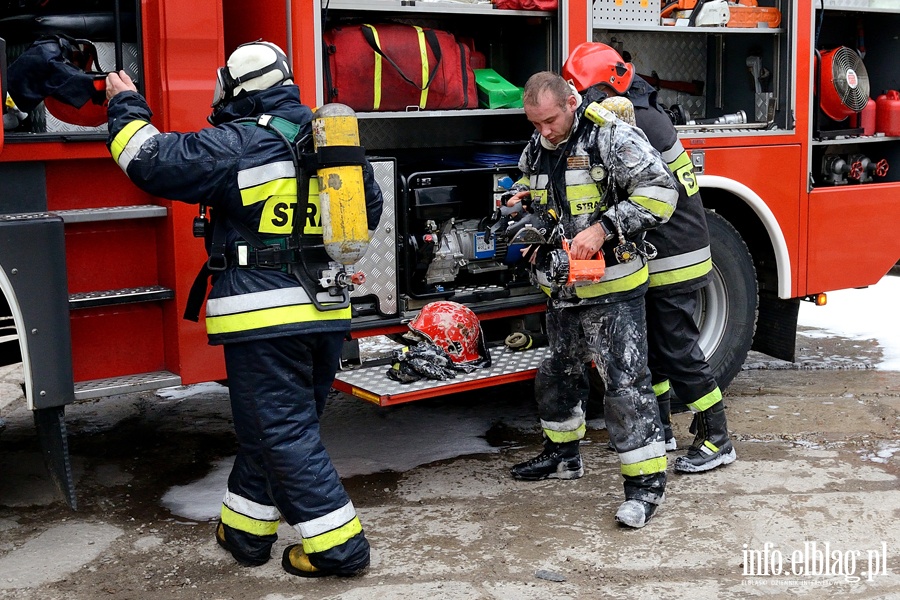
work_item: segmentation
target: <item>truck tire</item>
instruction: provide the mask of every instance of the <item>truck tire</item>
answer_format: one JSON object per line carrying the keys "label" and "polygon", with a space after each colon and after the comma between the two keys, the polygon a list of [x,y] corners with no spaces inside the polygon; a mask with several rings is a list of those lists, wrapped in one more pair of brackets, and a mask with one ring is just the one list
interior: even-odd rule
{"label": "truck tire", "polygon": [[726,219],[714,212],[706,211],[709,232],[713,267],[709,275],[709,284],[699,291],[697,311],[694,316],[700,330],[699,342],[720,388],[724,390],[740,371],[750,349],[755,330],[758,301],[758,290],[755,269],[750,253],[740,234]]}

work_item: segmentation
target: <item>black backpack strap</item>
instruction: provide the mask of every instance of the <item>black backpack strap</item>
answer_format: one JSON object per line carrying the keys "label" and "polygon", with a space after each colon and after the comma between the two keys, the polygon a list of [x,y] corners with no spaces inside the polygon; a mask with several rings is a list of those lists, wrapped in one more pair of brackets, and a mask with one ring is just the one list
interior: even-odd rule
{"label": "black backpack strap", "polygon": [[385,59],[397,72],[403,80],[421,91],[425,90],[429,87],[437,73],[441,63],[442,57],[440,45],[434,30],[427,28],[422,28],[425,39],[431,49],[436,62],[430,73],[427,81],[420,86],[413,81],[413,79],[406,75],[398,65],[388,56],[384,52],[376,40],[374,33],[374,26],[366,24],[361,26],[360,31],[365,40],[374,51]]}
{"label": "black backpack strap", "polygon": [[200,269],[193,283],[189,292],[183,318],[190,321],[199,322],[199,317],[200,309],[205,299],[210,276],[212,275],[207,263],[205,262]]}

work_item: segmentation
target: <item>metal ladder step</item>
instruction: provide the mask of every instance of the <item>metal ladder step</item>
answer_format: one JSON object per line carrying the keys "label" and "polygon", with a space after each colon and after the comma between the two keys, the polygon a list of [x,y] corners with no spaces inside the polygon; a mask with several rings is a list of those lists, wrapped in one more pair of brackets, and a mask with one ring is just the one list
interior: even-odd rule
{"label": "metal ladder step", "polygon": [[174,298],[174,291],[168,288],[154,285],[150,286],[109,290],[101,291],[75,293],[69,295],[69,304],[70,310],[81,309],[93,307],[165,300],[170,300]]}
{"label": "metal ladder step", "polygon": [[143,373],[126,376],[92,380],[75,383],[75,400],[83,400],[126,393],[132,393],[181,385],[181,377],[168,371],[154,371],[156,372]]}
{"label": "metal ladder step", "polygon": [[168,210],[165,206],[151,205],[137,205],[133,206],[105,207],[51,211],[61,217],[65,224],[108,221],[166,217]]}

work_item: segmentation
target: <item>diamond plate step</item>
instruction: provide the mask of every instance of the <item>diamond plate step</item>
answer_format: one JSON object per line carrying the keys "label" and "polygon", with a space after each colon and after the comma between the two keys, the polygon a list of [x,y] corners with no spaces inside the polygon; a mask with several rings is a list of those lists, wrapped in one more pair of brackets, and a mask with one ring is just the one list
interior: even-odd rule
{"label": "diamond plate step", "polygon": [[469,374],[459,373],[456,378],[444,381],[425,379],[406,384],[402,384],[388,378],[386,374],[387,365],[365,366],[355,369],[338,372],[333,387],[338,390],[377,404],[384,406],[455,393],[501,384],[528,380],[534,378],[538,366],[543,359],[549,356],[549,348],[541,347],[530,350],[513,352],[504,347],[489,349],[492,359],[492,366],[487,369],[479,369]]}
{"label": "diamond plate step", "polygon": [[157,371],[126,376],[77,382],[75,386],[75,400],[82,400],[108,396],[125,393],[131,393],[181,385],[181,377],[175,374],[167,371]]}
{"label": "diamond plate step", "polygon": [[141,287],[69,294],[69,304],[70,310],[88,308],[92,307],[165,300],[174,299],[174,290],[160,286],[147,286]]}

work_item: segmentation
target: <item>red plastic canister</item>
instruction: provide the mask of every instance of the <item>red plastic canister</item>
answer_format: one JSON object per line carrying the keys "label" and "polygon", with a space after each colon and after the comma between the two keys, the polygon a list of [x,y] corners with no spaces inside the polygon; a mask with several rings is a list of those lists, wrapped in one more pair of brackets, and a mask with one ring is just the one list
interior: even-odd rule
{"label": "red plastic canister", "polygon": [[856,128],[858,127],[863,129],[863,135],[868,136],[874,135],[876,131],[876,103],[874,99],[869,98],[865,106],[860,113],[855,113],[850,116],[850,126]]}
{"label": "red plastic canister", "polygon": [[896,90],[890,90],[876,98],[876,119],[875,128],[877,132],[881,132],[889,136],[900,136],[900,93]]}

